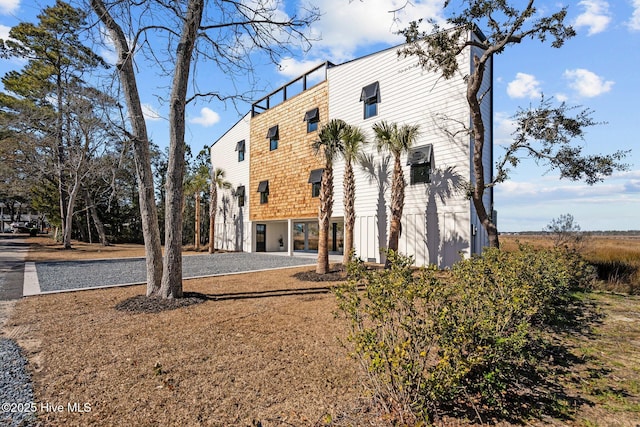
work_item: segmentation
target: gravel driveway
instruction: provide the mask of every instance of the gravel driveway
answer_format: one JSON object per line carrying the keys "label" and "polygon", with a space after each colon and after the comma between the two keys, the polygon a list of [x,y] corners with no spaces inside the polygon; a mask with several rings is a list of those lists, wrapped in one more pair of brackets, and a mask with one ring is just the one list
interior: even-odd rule
{"label": "gravel driveway", "polygon": [[[37,262],[35,265],[41,292],[52,292],[88,288],[144,283],[146,282],[146,267],[144,258],[130,258],[126,259],[91,260],[54,262]],[[256,253],[236,252],[200,255],[192,255],[183,257],[183,278],[190,278],[291,267],[316,264],[316,257],[302,256],[286,256]]]}

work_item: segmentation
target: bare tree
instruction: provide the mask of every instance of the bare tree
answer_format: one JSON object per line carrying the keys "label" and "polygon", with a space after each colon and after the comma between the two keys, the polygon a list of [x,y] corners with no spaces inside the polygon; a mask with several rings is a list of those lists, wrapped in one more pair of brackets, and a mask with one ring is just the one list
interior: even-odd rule
{"label": "bare tree", "polygon": [[[485,73],[494,56],[518,45],[527,39],[537,39],[543,43],[550,39],[553,48],[561,48],[565,42],[576,34],[573,28],[565,23],[567,7],[549,15],[542,14],[534,5],[534,0],[525,2],[484,0],[447,0],[444,4],[445,11],[451,11],[446,21],[449,28],[445,30],[433,20],[433,29],[428,33],[419,29],[420,22],[414,22],[402,32],[409,44],[398,52],[403,56],[415,55],[424,68],[441,73],[446,80],[462,74],[467,88],[466,97],[471,116],[471,125],[469,132],[473,139],[472,167],[474,179],[470,195],[480,221],[488,234],[490,246],[499,247],[498,229],[484,201],[485,191],[506,178],[506,174],[499,171],[496,177],[488,180],[482,155],[489,147],[486,140],[486,118],[482,114],[481,106],[485,97],[490,91],[485,84]],[[585,177],[588,183],[592,183],[626,166],[618,162],[626,154],[622,152],[589,158],[568,144],[570,140],[557,139],[558,135],[582,136],[582,129],[595,123],[588,116],[566,117],[566,106],[555,110],[543,100],[541,106],[522,113],[519,118],[528,118],[524,121],[518,120],[519,127],[515,133],[516,145],[509,149],[502,164],[516,165],[518,161],[516,154],[521,148],[524,153],[544,162],[552,169],[560,169],[562,178],[578,179]],[[459,56],[466,48],[471,48],[472,69],[468,75],[459,65]],[[547,132],[536,133],[547,118],[555,118],[551,125],[545,128]],[[533,150],[530,141],[542,142],[545,147],[540,151]],[[588,160],[597,160],[594,164]]]}
{"label": "bare tree", "polygon": [[136,74],[134,68],[134,56],[137,43],[137,37],[130,43],[124,31],[111,14],[102,0],[90,0],[92,8],[108,31],[117,52],[118,60],[116,67],[126,104],[131,131],[127,135],[133,143],[141,218],[145,246],[147,277],[147,296],[159,295],[162,276],[162,252],[153,180],[149,150],[149,142],[147,130],[137,85]]}
{"label": "bare tree", "polygon": [[[303,32],[318,16],[317,10],[312,10],[303,18],[291,17],[284,14],[279,1],[259,0],[251,2],[222,0],[212,0],[207,3],[206,14],[204,0],[189,0],[183,3],[161,0],[143,0],[134,4],[121,0],[114,0],[106,4],[104,0],[90,0],[91,6],[107,28],[119,52],[119,75],[125,91],[130,117],[139,127],[133,129],[133,137],[138,138],[141,144],[149,146],[142,128],[144,122],[133,70],[133,56],[138,48],[163,71],[166,76],[172,75],[170,105],[170,152],[166,183],[165,224],[165,262],[153,262],[159,253],[159,243],[149,242],[146,247],[154,252],[147,251],[148,295],[159,295],[164,298],[178,297],[182,296],[182,188],[184,173],[185,108],[188,103],[199,98],[233,100],[245,96],[235,93],[225,93],[222,89],[202,90],[193,82],[190,87],[190,76],[197,74],[195,68],[199,60],[209,60],[208,67],[216,66],[228,76],[252,77],[252,56],[258,50],[276,62],[292,43],[299,41],[308,46],[309,40]],[[148,192],[150,187],[139,193],[149,207],[153,200],[153,191]],[[158,289],[155,278],[152,284],[150,265],[156,278],[158,265],[162,268],[162,278]],[[125,36],[123,25],[132,25],[139,22],[139,27],[130,29],[130,44]],[[146,170],[150,170],[148,156],[141,155],[139,159]],[[149,229],[153,228],[152,219],[142,215]],[[145,240],[156,235],[154,231],[145,235]],[[158,40],[152,36],[162,34],[165,38]]]}

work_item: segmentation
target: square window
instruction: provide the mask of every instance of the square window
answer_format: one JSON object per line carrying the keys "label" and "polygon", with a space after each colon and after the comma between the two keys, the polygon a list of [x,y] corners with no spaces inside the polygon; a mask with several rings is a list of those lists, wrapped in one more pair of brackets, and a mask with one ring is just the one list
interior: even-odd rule
{"label": "square window", "polygon": [[378,109],[377,107],[380,100],[379,82],[375,82],[364,87],[363,87],[360,101],[364,102],[364,120],[375,116],[378,114]]}
{"label": "square window", "polygon": [[235,149],[238,153],[238,162],[244,161],[245,157],[245,140],[241,140],[236,144],[236,148]]}
{"label": "square window", "polygon": [[260,194],[260,204],[264,204],[268,203],[269,187],[268,180],[267,180],[259,182],[258,191]]}
{"label": "square window", "polygon": [[318,129],[319,117],[319,108],[314,108],[314,109],[307,111],[303,120],[307,122],[307,133],[313,132],[317,130]]}
{"label": "square window", "polygon": [[366,101],[364,104],[364,119],[367,119],[373,117],[377,115],[377,103],[376,99],[371,101]]}
{"label": "square window", "polygon": [[270,141],[270,150],[272,151],[278,148],[279,132],[278,124],[268,129],[267,137]]}
{"label": "square window", "polygon": [[407,163],[410,167],[410,185],[421,183],[430,183],[430,174],[433,163],[433,148],[431,144],[428,144],[420,147],[411,148],[408,154]]}
{"label": "square window", "polygon": [[319,197],[321,188],[321,182],[324,169],[316,169],[311,171],[309,176],[308,183],[312,184],[312,197]]}
{"label": "square window", "polygon": [[419,183],[430,183],[430,164],[426,163],[420,164],[412,165],[410,171],[410,183],[411,185]]}

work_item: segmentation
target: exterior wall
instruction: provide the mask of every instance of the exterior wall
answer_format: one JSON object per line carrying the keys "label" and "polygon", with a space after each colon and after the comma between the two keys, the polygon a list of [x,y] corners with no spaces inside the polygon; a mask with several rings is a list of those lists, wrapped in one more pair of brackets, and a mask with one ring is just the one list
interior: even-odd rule
{"label": "exterior wall", "polygon": [[[327,80],[251,118],[248,114],[214,144],[211,150],[213,165],[224,168],[234,189],[243,184],[246,190],[245,208],[240,209],[230,192],[220,192],[219,204],[227,214],[217,216],[217,240],[221,248],[254,251],[256,224],[266,224],[266,251],[278,251],[278,238],[283,237],[286,250],[292,253],[291,221],[317,221],[318,199],[311,196],[310,171],[323,167],[323,160],[313,153],[312,144],[318,137],[318,131],[308,133],[304,116],[308,110],[320,108],[320,127],[332,119],[341,119],[362,129],[369,142],[364,149],[368,165],[354,165],[356,182],[356,223],[354,232],[356,255],[368,261],[384,262],[379,249],[386,247],[388,238],[390,190],[393,160],[389,154],[378,152],[375,146],[372,124],[384,120],[401,124],[419,125],[420,133],[415,147],[431,144],[433,151],[431,182],[411,185],[406,153],[400,158],[407,183],[399,250],[414,257],[417,265],[437,264],[440,268],[450,266],[463,256],[479,252],[489,241],[462,187],[473,180],[472,160],[473,142],[468,135],[469,113],[463,76],[471,70],[470,49],[459,55],[461,74],[449,80],[422,69],[415,58],[398,58],[396,47],[340,65],[327,68]],[[492,178],[492,68],[488,67],[483,90],[489,91],[482,106],[486,129],[486,143],[483,159],[487,182]],[[338,160],[334,166],[334,189],[333,222],[341,222],[343,215],[343,191],[344,161]],[[364,120],[364,106],[360,99],[363,87],[378,81],[380,96],[377,116]],[[279,144],[277,150],[270,151],[266,132],[274,125],[279,125]],[[259,182],[269,180],[269,202],[260,205]],[[246,145],[246,160],[237,163],[236,143],[243,139]],[[492,209],[492,191],[486,191],[485,200],[488,211]]]}
{"label": "exterior wall", "polygon": [[[248,113],[239,121],[224,135],[211,146],[211,160],[213,168],[219,168],[225,170],[225,179],[233,185],[231,190],[218,189],[218,211],[216,215],[215,246],[220,249],[252,252],[252,228],[249,218],[250,206],[249,189],[249,171],[251,155],[251,141],[249,137],[250,121],[250,116]],[[233,195],[238,186],[245,186],[246,195],[244,207],[238,206],[238,198]],[[235,150],[237,143],[245,139],[245,161],[238,162],[238,154]]]}
{"label": "exterior wall", "polygon": [[[251,164],[250,184],[247,191],[251,206],[250,217],[251,221],[283,220],[289,218],[317,218],[318,199],[311,196],[311,186],[308,182],[310,171],[324,166],[322,160],[312,152],[312,144],[318,137],[318,131],[307,133],[307,123],[303,120],[306,112],[314,108],[319,108],[320,119],[319,128],[327,122],[328,108],[327,82],[325,81],[252,118],[251,123]],[[279,141],[277,150],[270,151],[269,141],[266,137],[268,130],[274,125],[279,125]],[[257,191],[259,183],[264,180],[269,180],[269,190],[268,203],[260,205],[260,195]]]}
{"label": "exterior wall", "polygon": [[[438,75],[423,70],[414,58],[398,58],[396,47],[332,68],[328,70],[330,119],[339,118],[353,125],[360,126],[370,142],[364,152],[374,161],[370,165],[373,175],[356,166],[356,216],[355,243],[357,255],[366,260],[383,262],[379,250],[387,246],[389,219],[390,188],[393,160],[387,153],[378,153],[373,142],[372,124],[382,120],[404,124],[419,124],[420,134],[415,146],[432,144],[434,156],[432,182],[427,184],[406,185],[405,202],[399,248],[401,252],[415,256],[417,264],[435,264],[446,267],[457,260],[459,251],[467,255],[471,252],[470,205],[463,192],[454,190],[456,186],[469,179],[470,161],[469,140],[462,126],[470,120],[465,97],[466,89],[462,77],[445,80]],[[360,100],[362,87],[379,81],[380,98],[377,117],[363,119],[363,104]],[[343,216],[341,184],[344,168],[343,162],[337,162],[335,170],[336,195],[334,199],[334,217]],[[406,154],[401,158],[405,178],[409,184],[410,167],[406,165]],[[468,51],[461,56],[462,69],[467,69]]]}

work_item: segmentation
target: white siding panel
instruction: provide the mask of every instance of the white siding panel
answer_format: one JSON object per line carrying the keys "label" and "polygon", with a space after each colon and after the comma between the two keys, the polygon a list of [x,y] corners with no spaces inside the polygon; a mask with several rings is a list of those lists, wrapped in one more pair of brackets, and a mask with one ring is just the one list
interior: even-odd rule
{"label": "white siding panel", "polygon": [[[216,247],[228,250],[234,250],[250,252],[252,250],[251,227],[249,220],[249,168],[251,151],[250,132],[250,113],[241,119],[226,133],[211,146],[211,163],[214,168],[222,168],[225,172],[225,179],[232,184],[232,190],[218,190],[218,211],[216,215]],[[244,185],[246,194],[244,207],[238,207],[238,199],[231,193],[240,185]],[[238,161],[238,153],[235,149],[237,144],[241,140],[245,140],[245,161]]]}
{"label": "white siding panel", "polygon": [[[387,247],[389,190],[394,160],[384,153],[378,153],[373,142],[372,124],[383,120],[405,124],[419,124],[420,134],[416,146],[432,144],[434,152],[434,182],[430,184],[407,185],[405,192],[405,202],[400,251],[415,256],[417,265],[442,262],[430,261],[429,245],[426,238],[428,225],[427,212],[434,212],[436,217],[447,212],[462,213],[461,217],[469,219],[469,203],[464,194],[452,190],[469,179],[470,169],[469,139],[462,130],[469,117],[465,95],[466,87],[461,75],[448,80],[422,69],[414,58],[399,58],[393,48],[328,69],[329,101],[329,118],[343,120],[362,129],[370,142],[364,152],[371,156],[373,176],[358,165],[355,169],[356,181],[356,199],[355,206],[359,227],[356,242],[357,255],[365,259],[374,257],[380,262],[379,247]],[[377,117],[363,119],[363,104],[360,100],[362,87],[379,81],[380,97]],[[342,216],[342,180],[335,180],[334,216]],[[468,223],[463,227],[456,227],[456,232],[469,246],[470,242],[470,227]],[[335,177],[341,176],[344,169],[343,161],[337,161],[335,167]],[[403,155],[402,161],[405,178],[409,183],[410,170]],[[461,59],[463,70],[468,62],[468,52]],[[373,214],[380,219],[380,225],[370,223]],[[441,249],[439,243],[431,246]],[[364,233],[375,233],[369,237]]]}

